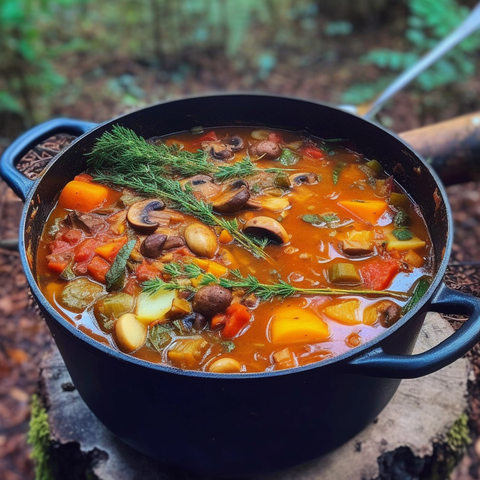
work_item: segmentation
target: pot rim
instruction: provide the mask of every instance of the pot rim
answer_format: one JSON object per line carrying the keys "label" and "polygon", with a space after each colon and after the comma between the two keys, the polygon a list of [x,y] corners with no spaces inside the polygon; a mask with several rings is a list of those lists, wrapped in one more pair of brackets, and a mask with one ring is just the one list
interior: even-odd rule
{"label": "pot rim", "polygon": [[[35,298],[54,320],[70,333],[77,342],[88,345],[91,349],[121,361],[156,371],[190,377],[228,380],[249,379],[283,376],[320,368],[327,368],[347,362],[372,350],[397,331],[425,308],[442,282],[448,263],[453,242],[453,226],[452,213],[445,189],[439,177],[432,167],[399,136],[373,121],[327,103],[296,97],[267,94],[255,92],[222,92],[188,96],[162,101],[124,114],[99,124],[77,138],[51,161],[40,176],[35,180],[25,200],[20,226],[19,249],[24,270],[31,290]],[[211,97],[260,97],[283,100],[289,100],[316,105],[338,111],[347,116],[359,118],[394,138],[412,155],[420,161],[434,179],[437,190],[446,210],[447,233],[445,247],[431,284],[419,302],[395,324],[368,342],[341,354],[318,362],[283,370],[256,372],[230,373],[226,374],[192,370],[184,370],[176,367],[150,362],[131,356],[95,340],[67,321],[50,303],[43,295],[32,272],[25,245],[26,230],[28,219],[27,214],[40,183],[47,175],[50,168],[71,148],[88,136],[94,135],[97,130],[149,109],[154,109],[164,104],[179,103]]]}

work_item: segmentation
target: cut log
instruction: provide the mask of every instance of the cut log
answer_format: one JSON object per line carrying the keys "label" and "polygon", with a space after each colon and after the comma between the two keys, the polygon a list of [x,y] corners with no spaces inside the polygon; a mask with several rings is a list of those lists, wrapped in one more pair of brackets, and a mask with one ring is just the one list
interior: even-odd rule
{"label": "cut log", "polygon": [[[468,441],[461,420],[467,406],[467,382],[471,371],[467,359],[460,359],[440,371],[423,378],[403,381],[394,397],[374,423],[342,447],[308,464],[270,475],[262,476],[262,480],[320,480],[421,479],[434,472],[438,480],[449,478],[449,470],[453,467],[452,458],[457,461],[462,449],[449,447],[454,429],[461,441]],[[40,397],[48,412],[51,435],[50,461],[56,478],[74,480],[87,477],[102,480],[181,480],[201,478],[196,475],[172,470],[136,452],[119,440],[102,425],[86,406],[75,389],[57,349],[53,348],[44,359],[41,371]],[[450,335],[453,330],[447,321],[437,314],[429,314],[417,342],[416,353],[429,349]]]}

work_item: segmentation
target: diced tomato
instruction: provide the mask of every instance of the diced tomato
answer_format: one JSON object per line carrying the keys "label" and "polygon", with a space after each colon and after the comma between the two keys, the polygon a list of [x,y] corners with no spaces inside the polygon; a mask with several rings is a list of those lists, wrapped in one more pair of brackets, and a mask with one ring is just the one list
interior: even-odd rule
{"label": "diced tomato", "polygon": [[68,229],[61,237],[61,239],[66,242],[72,246],[79,244],[83,237],[83,231],[79,229]]}
{"label": "diced tomato", "polygon": [[85,262],[89,262],[93,258],[95,254],[95,249],[97,246],[97,241],[93,239],[87,239],[78,245],[75,250],[75,261],[79,263]]}
{"label": "diced tomato", "polygon": [[154,265],[150,264],[144,261],[135,269],[135,273],[138,283],[142,283],[148,280],[154,279],[160,275],[160,270]]}
{"label": "diced tomato", "polygon": [[393,279],[399,271],[400,267],[399,261],[393,260],[377,260],[366,265],[361,268],[361,274],[366,288],[374,290],[384,290],[390,285]]}
{"label": "diced tomato", "polygon": [[110,264],[107,261],[96,255],[92,259],[87,266],[87,271],[90,276],[95,280],[102,283],[105,283],[105,279],[106,275],[110,268]]}
{"label": "diced tomato", "polygon": [[81,181],[89,183],[93,180],[93,178],[92,176],[85,173],[83,173],[76,176],[75,176],[74,180],[79,181]]}
{"label": "diced tomato", "polygon": [[224,328],[221,332],[221,336],[225,338],[231,338],[237,335],[248,323],[252,316],[245,305],[238,303],[236,303],[229,306],[226,310],[226,320]]}
{"label": "diced tomato", "polygon": [[324,154],[322,150],[316,147],[312,146],[306,146],[308,147],[304,147],[301,151],[302,154],[313,158],[319,159],[324,158]]}
{"label": "diced tomato", "polygon": [[268,140],[270,141],[278,144],[283,143],[283,139],[282,136],[275,132],[271,132],[268,136]]}
{"label": "diced tomato", "polygon": [[54,240],[53,242],[49,243],[49,247],[52,254],[55,254],[64,252],[71,249],[73,247],[68,242],[61,240]]}
{"label": "diced tomato", "polygon": [[204,142],[217,142],[218,140],[215,131],[211,131],[207,133],[206,133],[199,138],[192,144],[196,145],[200,145]]}
{"label": "diced tomato", "polygon": [[136,278],[129,276],[128,276],[124,287],[122,291],[128,294],[133,296],[137,291],[138,293],[138,283]]}

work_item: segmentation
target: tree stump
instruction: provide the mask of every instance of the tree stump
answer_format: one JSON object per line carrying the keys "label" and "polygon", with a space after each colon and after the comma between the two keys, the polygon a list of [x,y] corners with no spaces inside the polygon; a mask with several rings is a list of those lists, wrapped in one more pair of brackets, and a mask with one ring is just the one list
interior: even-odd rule
{"label": "tree stump", "polygon": [[[284,471],[255,478],[266,480],[337,480],[341,479],[356,480],[409,480],[430,478],[447,479],[451,470],[459,459],[468,440],[465,410],[467,406],[467,382],[471,371],[467,359],[460,359],[440,371],[422,378],[403,381],[392,400],[374,422],[362,432],[340,448],[312,462]],[[48,453],[55,478],[72,480],[90,478],[101,480],[191,480],[203,478],[191,473],[175,471],[140,454],[124,444],[105,428],[84,404],[73,384],[57,349],[53,346],[42,363],[39,398],[47,411],[51,437]],[[429,349],[450,335],[453,331],[449,323],[437,314],[428,314],[414,353]]]}

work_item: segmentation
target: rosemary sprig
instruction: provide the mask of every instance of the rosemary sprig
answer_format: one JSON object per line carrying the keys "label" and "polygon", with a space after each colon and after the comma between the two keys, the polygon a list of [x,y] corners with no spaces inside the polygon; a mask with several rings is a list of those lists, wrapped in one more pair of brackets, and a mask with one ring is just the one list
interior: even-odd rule
{"label": "rosemary sprig", "polygon": [[[195,291],[200,287],[208,285],[219,285],[225,288],[232,289],[245,289],[247,293],[253,293],[262,300],[268,300],[276,296],[284,298],[292,296],[296,294],[309,295],[339,296],[344,295],[358,295],[368,297],[388,296],[403,301],[408,300],[409,295],[401,292],[386,290],[380,291],[376,290],[358,289],[314,288],[306,288],[296,287],[280,279],[278,282],[270,284],[261,283],[257,278],[251,275],[244,277],[238,269],[229,271],[231,278],[222,277],[218,278],[211,274],[205,273],[199,266],[192,264],[170,263],[164,267],[164,272],[168,273],[173,279],[169,281],[165,281],[158,277],[143,283],[143,290],[150,294],[154,294],[163,289],[168,290],[186,290]],[[199,287],[195,288],[190,285],[186,285],[177,283],[176,278],[180,276],[186,276],[190,278],[195,278],[201,275],[203,276],[199,283]]]}
{"label": "rosemary sprig", "polygon": [[158,197],[168,200],[175,209],[194,216],[209,226],[219,226],[227,230],[237,242],[259,258],[270,259],[259,242],[240,231],[236,219],[228,220],[217,216],[213,213],[212,206],[196,198],[188,186],[184,188],[178,181],[160,176],[148,165],[138,165],[133,172],[131,168],[125,169],[120,168],[108,172],[95,170],[93,174],[94,180],[100,183],[109,183],[132,189],[147,196]]}
{"label": "rosemary sprig", "polygon": [[263,169],[259,168],[247,157],[233,164],[218,165],[209,160],[208,153],[201,150],[193,153],[185,150],[175,144],[168,146],[164,143],[154,144],[150,143],[130,129],[118,125],[114,125],[111,132],[105,132],[96,142],[91,152],[87,154],[89,165],[99,169],[105,169],[121,171],[130,170],[133,174],[140,165],[148,165],[156,174],[168,177],[179,177],[183,178],[199,174],[211,175],[220,182],[235,178],[242,178],[251,176],[260,172],[279,173],[281,169],[271,168]]}

